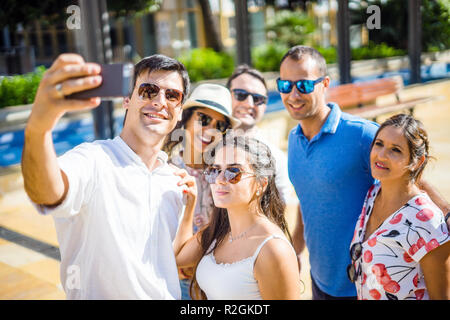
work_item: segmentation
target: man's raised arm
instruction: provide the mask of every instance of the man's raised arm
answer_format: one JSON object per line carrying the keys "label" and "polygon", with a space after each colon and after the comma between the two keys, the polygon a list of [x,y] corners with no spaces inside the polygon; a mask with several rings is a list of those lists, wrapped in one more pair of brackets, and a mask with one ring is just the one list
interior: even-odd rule
{"label": "man's raised arm", "polygon": [[[418,187],[427,193],[432,201],[441,209],[445,217],[449,218],[448,217],[449,212],[450,214],[450,204],[438,191],[435,187],[428,182],[423,179],[422,179],[417,183]],[[446,221],[448,229],[450,230],[450,219],[447,219]]]}
{"label": "man's raised arm", "polygon": [[76,54],[63,54],[58,57],[50,68],[44,75],[36,94],[32,109],[25,131],[25,140],[22,158],[22,171],[24,179],[24,187],[31,200],[37,204],[48,205],[57,205],[63,201],[69,188],[67,177],[59,167],[52,139],[52,131],[59,119],[67,112],[93,108],[99,105],[101,98],[94,98],[83,100],[67,99],[63,97],[72,93],[86,90],[99,86],[101,82],[101,67],[97,64],[84,62],[83,58]]}

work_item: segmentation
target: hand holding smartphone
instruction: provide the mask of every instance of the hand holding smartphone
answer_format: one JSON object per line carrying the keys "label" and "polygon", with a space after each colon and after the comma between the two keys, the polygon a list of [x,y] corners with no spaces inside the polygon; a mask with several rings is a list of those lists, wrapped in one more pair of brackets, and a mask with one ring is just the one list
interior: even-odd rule
{"label": "hand holding smartphone", "polygon": [[130,62],[126,64],[101,64],[101,71],[102,81],[101,85],[93,89],[77,92],[64,97],[67,99],[87,99],[95,97],[100,97],[104,99],[119,97],[124,97],[129,95],[133,73],[133,66]]}

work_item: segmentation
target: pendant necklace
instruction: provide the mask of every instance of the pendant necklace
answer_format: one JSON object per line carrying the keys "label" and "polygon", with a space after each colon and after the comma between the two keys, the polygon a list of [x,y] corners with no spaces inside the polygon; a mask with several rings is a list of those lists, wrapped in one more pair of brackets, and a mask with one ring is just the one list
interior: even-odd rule
{"label": "pendant necklace", "polygon": [[250,231],[253,227],[257,225],[257,221],[255,221],[252,225],[243,232],[240,234],[234,237],[232,237],[231,231],[230,229],[229,240],[230,243],[236,240],[241,239],[245,237],[248,231]]}

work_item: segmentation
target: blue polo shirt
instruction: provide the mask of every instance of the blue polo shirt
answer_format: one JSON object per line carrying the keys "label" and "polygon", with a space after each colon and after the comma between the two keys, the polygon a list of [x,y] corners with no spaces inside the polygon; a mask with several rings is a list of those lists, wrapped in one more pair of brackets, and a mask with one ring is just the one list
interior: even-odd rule
{"label": "blue polo shirt", "polygon": [[289,176],[300,202],[304,226],[304,235],[310,258],[311,274],[315,282],[322,291],[330,295],[339,297],[356,296],[355,285],[348,280],[346,269],[350,261],[349,248],[357,220],[361,211],[366,193],[375,180],[371,176],[369,160],[370,147],[378,127],[376,123],[342,112],[336,104],[329,103],[331,110],[319,133],[309,141],[304,135],[301,126],[297,125],[289,134],[288,155],[288,166]]}

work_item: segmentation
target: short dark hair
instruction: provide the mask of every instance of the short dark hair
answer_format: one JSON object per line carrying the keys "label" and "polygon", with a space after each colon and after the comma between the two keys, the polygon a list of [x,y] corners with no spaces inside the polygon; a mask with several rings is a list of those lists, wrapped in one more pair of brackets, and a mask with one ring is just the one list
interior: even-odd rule
{"label": "short dark hair", "polygon": [[183,89],[184,97],[182,103],[186,100],[189,93],[190,87],[190,81],[186,67],[182,63],[175,59],[166,56],[161,54],[157,54],[143,58],[137,63],[134,68],[133,83],[132,89],[130,93],[130,98],[136,84],[137,79],[142,73],[146,71],[150,72],[163,70],[168,71],[177,71],[183,79]]}
{"label": "short dark hair", "polygon": [[[186,67],[179,61],[161,54],[156,54],[144,58],[137,63],[134,67],[134,71],[132,83],[132,87],[130,89],[129,98],[131,98],[133,92],[136,84],[137,79],[142,73],[146,71],[150,72],[163,70],[166,71],[177,71],[182,78],[183,82],[183,100],[181,103],[183,104],[187,98],[190,90],[190,79]],[[125,122],[128,110],[126,110],[123,122],[124,126]]]}
{"label": "short dark hair", "polygon": [[267,86],[264,78],[261,72],[260,72],[256,69],[252,68],[246,64],[242,64],[238,66],[237,66],[233,73],[228,79],[226,85],[227,89],[231,89],[231,84],[233,80],[243,74],[248,74],[252,76],[261,81],[266,89],[267,91]]}
{"label": "short dark hair", "polygon": [[285,54],[281,60],[280,67],[285,59],[289,57],[295,61],[301,60],[304,56],[308,56],[316,62],[320,76],[327,76],[327,68],[326,61],[322,54],[314,48],[306,46],[301,45],[297,45],[289,49],[289,51]]}

